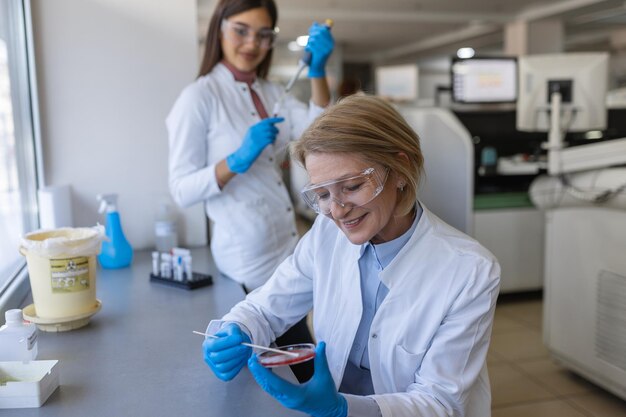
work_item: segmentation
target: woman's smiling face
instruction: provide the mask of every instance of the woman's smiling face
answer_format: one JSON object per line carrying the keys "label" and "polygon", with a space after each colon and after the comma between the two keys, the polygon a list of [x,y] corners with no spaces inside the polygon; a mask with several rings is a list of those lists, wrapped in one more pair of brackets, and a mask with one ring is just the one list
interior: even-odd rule
{"label": "woman's smiling face", "polygon": [[[243,72],[254,72],[260,64],[265,58],[270,49],[262,48],[256,40],[252,39],[241,40],[233,33],[227,32],[230,30],[236,30],[231,27],[225,27],[221,34],[221,45],[225,60],[239,70]],[[264,7],[258,7],[232,16],[228,18],[228,22],[232,25],[246,28],[252,31],[256,34],[260,30],[265,30],[272,29],[272,21],[269,12]]]}
{"label": "woman's smiling face", "polygon": [[[394,216],[396,209],[398,188],[396,184],[397,180],[395,173],[389,172],[384,183],[382,192],[369,202],[360,207],[352,207],[349,203],[343,207],[335,202],[331,202],[331,212],[326,216],[333,220],[351,242],[358,245],[371,241],[375,243],[382,243],[395,239],[404,233],[411,226],[410,217],[404,216],[400,218]],[[382,172],[386,169],[381,165],[372,166],[372,164],[366,162],[356,154],[338,153],[311,153],[305,157],[305,164],[311,184],[319,184],[333,180],[355,176],[369,168]]]}

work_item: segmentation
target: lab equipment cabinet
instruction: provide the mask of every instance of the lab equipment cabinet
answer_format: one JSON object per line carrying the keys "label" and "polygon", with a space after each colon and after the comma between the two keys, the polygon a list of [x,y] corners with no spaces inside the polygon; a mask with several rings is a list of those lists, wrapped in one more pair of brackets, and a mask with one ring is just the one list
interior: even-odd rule
{"label": "lab equipment cabinet", "polygon": [[473,236],[496,256],[502,269],[500,293],[542,290],[543,286],[543,271],[544,225],[543,212],[535,208],[528,197],[528,190],[532,182],[542,170],[542,164],[545,152],[541,148],[541,143],[547,139],[545,133],[529,133],[517,131],[515,127],[516,114],[515,109],[505,109],[485,111],[455,111],[455,115],[471,133],[474,150],[474,196],[473,209],[474,231]]}
{"label": "lab equipment cabinet", "polygon": [[[516,112],[514,108],[501,106],[497,108],[485,109],[456,108],[454,113],[471,134],[474,148],[474,237],[494,253],[502,266],[501,293],[542,289],[544,280],[544,257],[545,223],[544,212],[534,208],[528,197],[528,189],[536,177],[546,172],[546,156],[541,144],[547,140],[547,134],[542,132],[522,132],[516,130]],[[626,137],[626,109],[608,109],[608,126],[602,133],[602,140]],[[590,141],[585,132],[570,132],[564,138],[568,146],[585,145]]]}
{"label": "lab equipment cabinet", "polygon": [[548,211],[546,215],[546,283],[544,295],[544,341],[551,354],[570,369],[626,400],[626,326],[626,259],[624,253],[626,230],[626,209],[597,206],[593,207],[561,207]]}
{"label": "lab equipment cabinet", "polygon": [[544,225],[543,212],[533,207],[510,207],[508,208],[482,208],[474,210],[474,237],[495,255],[501,265],[501,293],[540,290],[543,286],[544,244]]}

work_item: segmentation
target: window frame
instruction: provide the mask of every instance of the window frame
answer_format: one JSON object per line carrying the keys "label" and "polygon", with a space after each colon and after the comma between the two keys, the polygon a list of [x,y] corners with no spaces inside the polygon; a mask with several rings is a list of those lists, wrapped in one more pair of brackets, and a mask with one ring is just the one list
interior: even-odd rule
{"label": "window frame", "polygon": [[[6,5],[7,40],[8,66],[11,82],[11,99],[14,117],[16,163],[22,212],[23,232],[39,229],[39,210],[37,196],[38,186],[43,183],[43,177],[38,95],[36,85],[36,71],[34,55],[31,4],[31,0],[7,0]],[[14,274],[0,284],[0,314],[8,309],[20,306],[28,294],[29,287],[25,258]]]}

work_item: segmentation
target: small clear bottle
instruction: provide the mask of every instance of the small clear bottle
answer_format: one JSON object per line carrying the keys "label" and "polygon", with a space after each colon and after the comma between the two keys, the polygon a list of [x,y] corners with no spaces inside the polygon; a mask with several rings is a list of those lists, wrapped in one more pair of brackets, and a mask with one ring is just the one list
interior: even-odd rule
{"label": "small clear bottle", "polygon": [[159,208],[157,218],[155,224],[155,236],[156,250],[161,253],[165,252],[169,252],[178,245],[178,240],[176,218],[176,214],[173,208],[167,203],[162,203]]}
{"label": "small clear bottle", "polygon": [[28,361],[35,360],[38,354],[37,339],[37,329],[34,323],[24,322],[23,317],[22,310],[18,309],[12,309],[5,312],[6,324],[0,327],[0,361]]}

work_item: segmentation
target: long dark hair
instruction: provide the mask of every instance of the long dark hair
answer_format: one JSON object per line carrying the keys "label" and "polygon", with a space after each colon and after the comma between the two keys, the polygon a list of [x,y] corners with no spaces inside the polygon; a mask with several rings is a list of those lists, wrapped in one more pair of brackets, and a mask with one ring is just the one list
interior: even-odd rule
{"label": "long dark hair", "polygon": [[[223,20],[240,13],[256,8],[265,8],[268,12],[272,21],[272,29],[276,26],[278,18],[278,14],[276,6],[273,0],[220,0],[215,9],[210,22],[206,39],[204,55],[198,77],[208,74],[223,57],[223,53],[220,40],[221,25]],[[272,47],[267,53],[264,59],[257,68],[257,76],[261,78],[266,78],[269,72],[273,49]]]}

